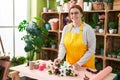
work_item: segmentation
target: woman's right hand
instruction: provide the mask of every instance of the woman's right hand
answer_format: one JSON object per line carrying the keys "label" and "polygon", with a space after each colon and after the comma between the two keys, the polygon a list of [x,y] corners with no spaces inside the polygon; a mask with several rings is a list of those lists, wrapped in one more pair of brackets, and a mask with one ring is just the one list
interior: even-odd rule
{"label": "woman's right hand", "polygon": [[60,63],[62,61],[59,59],[55,59],[54,61],[54,65]]}

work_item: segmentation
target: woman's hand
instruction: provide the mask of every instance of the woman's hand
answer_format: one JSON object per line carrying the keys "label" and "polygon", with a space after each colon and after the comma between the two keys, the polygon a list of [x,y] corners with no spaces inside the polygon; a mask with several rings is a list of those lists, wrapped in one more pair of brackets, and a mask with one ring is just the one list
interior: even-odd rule
{"label": "woman's hand", "polygon": [[80,70],[81,66],[80,65],[76,63],[77,64],[72,65],[75,67],[75,70]]}
{"label": "woman's hand", "polygon": [[54,65],[60,63],[62,61],[59,59],[55,59],[54,61]]}

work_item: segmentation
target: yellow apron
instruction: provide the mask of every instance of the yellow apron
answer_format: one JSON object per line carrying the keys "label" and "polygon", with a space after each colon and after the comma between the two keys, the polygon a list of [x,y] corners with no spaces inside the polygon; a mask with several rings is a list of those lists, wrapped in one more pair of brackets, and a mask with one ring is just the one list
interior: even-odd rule
{"label": "yellow apron", "polygon": [[[80,26],[80,33],[71,33],[72,25],[71,27],[68,31],[68,33],[67,31],[63,39],[64,41],[65,46],[66,50],[66,61],[70,63],[71,64],[75,64],[78,60],[79,62],[80,58],[82,58],[87,50],[87,46],[84,44],[82,35],[83,25],[82,23]],[[86,67],[95,69],[95,65],[94,56],[95,58],[94,53],[89,60],[82,66],[85,67]]]}

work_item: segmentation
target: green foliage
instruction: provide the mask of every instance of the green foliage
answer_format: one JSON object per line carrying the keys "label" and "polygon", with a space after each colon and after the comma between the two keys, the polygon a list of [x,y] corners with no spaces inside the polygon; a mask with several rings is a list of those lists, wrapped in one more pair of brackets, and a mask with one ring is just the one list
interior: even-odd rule
{"label": "green foliage", "polygon": [[93,13],[92,19],[95,25],[96,24],[97,24],[99,20],[99,14],[97,13]]}
{"label": "green foliage", "polygon": [[[48,36],[48,30],[46,30],[42,25],[35,23],[37,22],[24,20],[21,22],[20,23],[18,27],[19,32],[27,31],[26,32],[27,34],[22,37],[21,40],[25,40],[24,41],[26,44],[24,48],[25,52],[29,52],[31,56],[35,56],[33,55],[35,51],[37,53],[42,51],[42,46],[44,45],[45,41],[46,38],[47,40]],[[40,17],[35,17],[35,19],[39,22],[43,22],[44,24],[45,20]],[[27,59],[32,59],[32,57],[31,57]]]}
{"label": "green foliage", "polygon": [[53,45],[51,44],[56,44],[58,42],[54,39],[50,39],[50,44]]}
{"label": "green foliage", "polygon": [[71,0],[64,0],[65,3],[69,2]]}
{"label": "green foliage", "polygon": [[113,3],[113,0],[104,0],[104,2],[109,3]]}
{"label": "green foliage", "polygon": [[97,13],[93,13],[92,17],[92,21],[88,23],[93,29],[96,29],[97,24],[98,26],[99,18],[99,14]]}
{"label": "green foliage", "polygon": [[116,29],[117,27],[117,22],[114,22],[112,21],[108,23],[108,27],[112,29]]}
{"label": "green foliage", "polygon": [[92,0],[82,0],[85,2],[92,2]]}
{"label": "green foliage", "polygon": [[18,57],[17,59],[17,57],[13,57],[11,61],[11,65],[15,65],[14,66],[22,64],[26,62],[26,58],[22,56]]}

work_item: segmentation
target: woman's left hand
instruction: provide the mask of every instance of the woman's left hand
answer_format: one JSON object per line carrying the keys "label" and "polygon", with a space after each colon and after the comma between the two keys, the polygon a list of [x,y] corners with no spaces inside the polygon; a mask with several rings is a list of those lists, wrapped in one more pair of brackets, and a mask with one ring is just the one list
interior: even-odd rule
{"label": "woman's left hand", "polygon": [[81,66],[79,64],[75,63],[73,66],[75,67],[75,70],[80,70]]}

